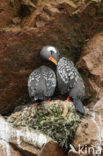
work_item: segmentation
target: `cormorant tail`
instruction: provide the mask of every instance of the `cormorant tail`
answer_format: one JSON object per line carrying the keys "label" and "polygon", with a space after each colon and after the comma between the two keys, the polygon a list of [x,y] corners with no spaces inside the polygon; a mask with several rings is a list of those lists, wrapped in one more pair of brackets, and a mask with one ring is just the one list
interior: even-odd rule
{"label": "cormorant tail", "polygon": [[80,99],[76,98],[72,100],[74,101],[73,102],[75,106],[77,112],[81,113],[81,114],[85,115],[85,110],[83,104]]}

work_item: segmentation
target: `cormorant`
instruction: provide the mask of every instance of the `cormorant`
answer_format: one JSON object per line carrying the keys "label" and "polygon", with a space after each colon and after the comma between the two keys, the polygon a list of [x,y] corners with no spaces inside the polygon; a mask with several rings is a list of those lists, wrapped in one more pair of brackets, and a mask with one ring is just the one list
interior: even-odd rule
{"label": "cormorant", "polygon": [[44,65],[42,66],[41,66],[33,71],[30,75],[28,81],[28,88],[29,96],[31,97],[32,101],[33,102],[37,100],[47,100],[54,94],[56,86],[56,77],[54,71],[50,68]]}
{"label": "cormorant", "polygon": [[49,60],[56,64],[57,68],[56,75],[57,73],[57,83],[59,90],[62,95],[64,95],[68,94],[68,96],[72,99],[75,106],[76,110],[77,111],[84,115],[85,113],[85,109],[84,109],[82,101],[84,96],[85,96],[85,88],[83,80],[78,71],[74,65],[74,64],[70,59],[63,57],[61,57],[59,51],[56,47],[52,46],[44,46],[40,52],[41,57],[47,60]]}

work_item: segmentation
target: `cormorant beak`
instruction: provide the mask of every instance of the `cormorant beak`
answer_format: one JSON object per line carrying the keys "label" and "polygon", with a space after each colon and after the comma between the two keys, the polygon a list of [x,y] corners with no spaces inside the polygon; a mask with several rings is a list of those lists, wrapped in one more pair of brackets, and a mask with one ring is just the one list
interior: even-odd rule
{"label": "cormorant beak", "polygon": [[55,64],[57,65],[58,64],[56,60],[51,56],[49,58],[50,62],[51,61]]}

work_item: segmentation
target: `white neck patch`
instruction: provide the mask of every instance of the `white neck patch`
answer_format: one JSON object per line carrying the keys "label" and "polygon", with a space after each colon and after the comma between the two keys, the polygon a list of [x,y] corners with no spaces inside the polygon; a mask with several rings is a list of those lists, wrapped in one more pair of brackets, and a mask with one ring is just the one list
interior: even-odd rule
{"label": "white neck patch", "polygon": [[52,52],[57,53],[56,49],[53,47],[48,47],[48,51],[54,51]]}

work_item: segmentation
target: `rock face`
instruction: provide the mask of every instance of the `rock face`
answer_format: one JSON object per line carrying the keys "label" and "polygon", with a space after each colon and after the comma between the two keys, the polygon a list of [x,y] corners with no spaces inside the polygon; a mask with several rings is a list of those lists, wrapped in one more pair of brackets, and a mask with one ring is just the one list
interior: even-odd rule
{"label": "rock face", "polygon": [[[103,97],[103,37],[102,33],[100,33],[95,35],[94,36],[94,37],[88,41],[86,46],[84,46],[83,52],[83,56],[81,57],[79,62],[78,63],[78,68],[82,70],[85,74],[85,79],[88,80],[89,84],[91,84],[87,87],[88,89],[89,90],[90,90],[90,85],[92,89],[93,87],[94,92],[94,96],[92,97],[96,98],[95,97],[99,98]],[[91,92],[88,92],[88,93],[89,94]]]}
{"label": "rock face", "polygon": [[[24,0],[20,3],[19,1],[3,1],[0,5],[1,10],[0,15],[0,27],[1,25],[0,32],[0,91],[0,113],[4,114],[10,112],[16,106],[22,104],[27,103],[28,99],[27,86],[27,81],[28,77],[32,70],[42,64],[47,64],[39,58],[39,52],[43,45],[51,44],[59,48],[63,55],[70,58],[76,63],[81,53],[81,49],[86,39],[92,36],[97,32],[101,30],[103,25],[103,20],[98,20],[103,18],[102,13],[102,7],[91,1],[92,2],[85,1],[81,3],[77,3],[77,1],[71,2],[70,0],[61,2],[59,0],[56,2],[54,1],[46,3],[45,2],[39,3],[36,7],[29,1]],[[92,83],[88,83],[86,79],[87,85],[85,86],[91,85],[90,95],[95,93],[93,91]],[[93,32],[90,28],[91,24],[94,23]],[[101,85],[98,77],[98,80],[95,79],[94,81],[99,81],[97,85]],[[87,99],[90,97],[87,93]],[[84,74],[82,69],[82,75]],[[88,93],[88,87],[86,87]]]}
{"label": "rock face", "polygon": [[16,16],[18,15],[18,10],[20,7],[20,3],[16,0],[15,1],[15,7],[11,6],[11,2],[13,2],[11,0],[5,1],[7,0],[1,0],[0,7],[0,28],[7,27],[12,23],[12,19]]}
{"label": "rock face", "polygon": [[[83,119],[76,132],[74,140],[72,144],[75,149],[77,153],[72,152],[73,150],[67,155],[70,156],[74,154],[75,155],[82,155],[84,154],[86,156],[90,155],[92,156],[94,154],[98,154],[102,155],[103,153],[103,98],[101,99],[94,105],[93,112],[91,112],[91,116],[85,119]],[[71,149],[73,149],[72,147]],[[80,149],[82,150],[79,150]]]}

